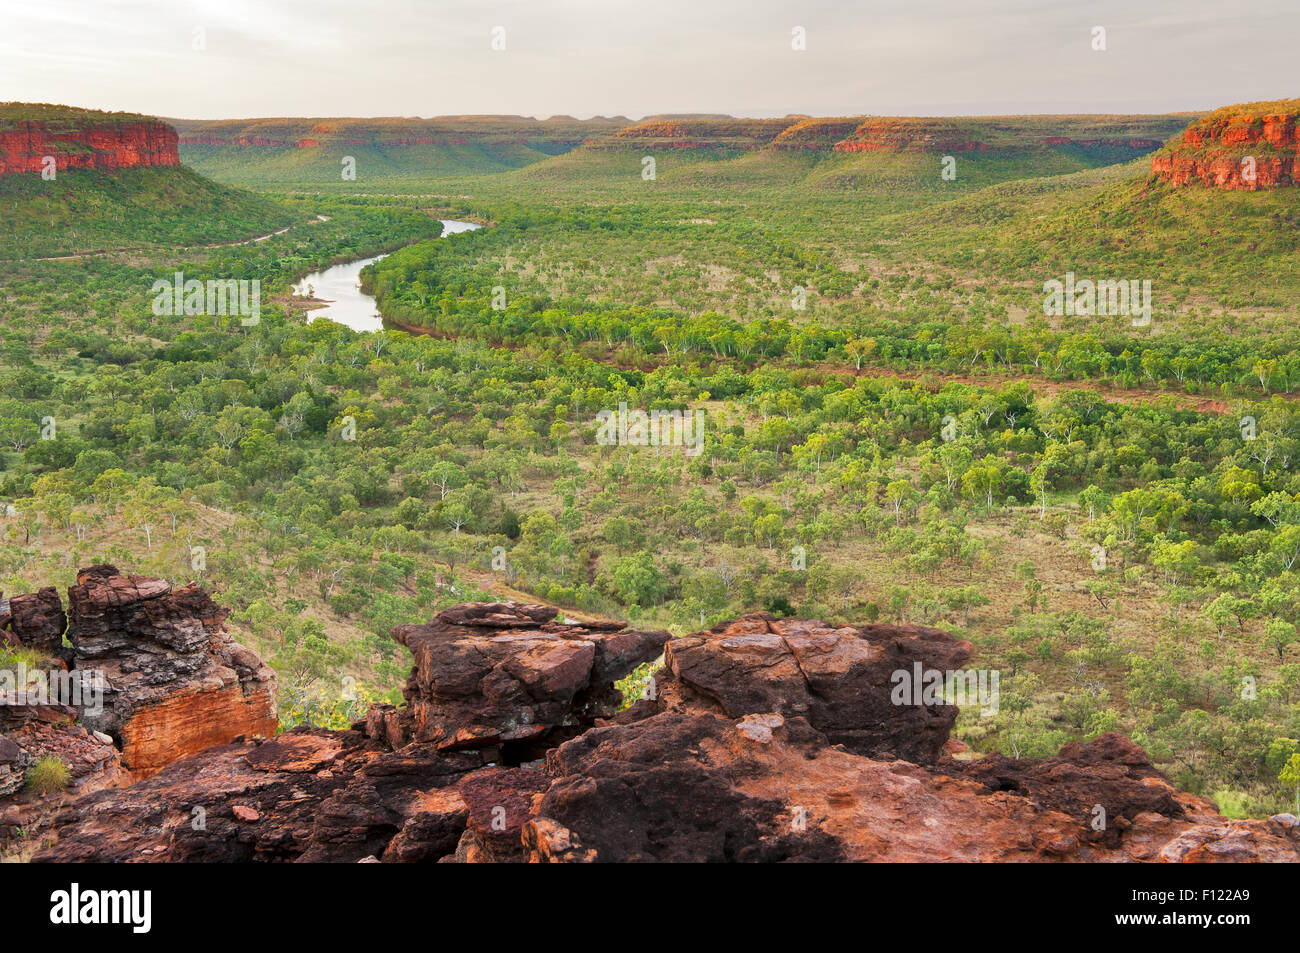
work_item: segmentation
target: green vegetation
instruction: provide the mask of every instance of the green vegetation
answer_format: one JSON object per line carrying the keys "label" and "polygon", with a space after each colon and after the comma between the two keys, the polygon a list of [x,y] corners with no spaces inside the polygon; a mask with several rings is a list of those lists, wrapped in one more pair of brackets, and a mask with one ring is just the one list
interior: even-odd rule
{"label": "green vegetation", "polygon": [[42,104],[15,102],[0,102],[0,131],[13,128],[23,122],[40,122],[55,130],[80,130],[88,124],[101,125],[115,125],[145,121],[154,121],[152,117],[126,112],[107,112],[54,104]]}
{"label": "green vegetation", "polygon": [[[35,175],[0,176],[0,204],[6,228],[0,234],[0,260],[26,259],[87,254],[127,248],[143,251],[239,242],[277,230],[301,220],[281,206],[260,197],[217,185],[188,169],[180,168],[125,169],[114,173],[79,170],[62,171],[54,181],[46,181]],[[161,219],[156,210],[167,207],[169,214]]]}
{"label": "green vegetation", "polygon": [[[596,143],[504,173],[412,178],[413,170],[360,164],[355,196],[312,183],[338,173],[333,153],[299,149],[278,193],[261,199],[292,225],[268,241],[222,248],[149,249],[66,262],[22,262],[4,274],[0,498],[17,512],[0,520],[0,589],[67,582],[74,566],[102,558],[171,578],[202,576],[233,611],[232,623],[282,674],[286,722],[346,723],[369,698],[394,698],[410,660],[386,633],[451,603],[486,597],[551,601],[573,617],[609,616],[685,632],[747,611],[936,624],[975,644],[973,666],[1002,672],[998,714],[964,711],[958,732],[978,750],[1035,756],[1112,729],[1131,734],[1183,788],[1211,794],[1232,814],[1271,814],[1295,801],[1294,739],[1300,736],[1300,373],[1294,265],[1300,208],[1296,190],[1237,194],[1168,188],[1115,146],[1019,146],[957,154],[955,181],[941,178],[941,154],[926,151],[818,152],[736,141],[780,132],[722,125],[699,149],[654,149],[655,178],[644,178],[641,146]],[[400,248],[363,274],[394,327],[367,335],[306,318],[288,285],[316,267]],[[198,277],[258,277],[264,285],[261,323],[242,328],[237,317],[152,315],[149,285],[179,269]],[[1152,317],[1044,314],[1044,283],[1066,276],[1153,282]],[[600,415],[627,408],[704,412],[701,450],[600,443]],[[493,227],[437,240],[437,217],[490,221]],[[233,175],[249,150],[218,146]],[[642,692],[648,669],[625,680],[627,695]],[[805,134],[842,136],[847,120]]]}
{"label": "green vegetation", "polygon": [[25,790],[40,795],[46,795],[60,792],[66,788],[70,779],[70,767],[60,758],[51,754],[36,759],[27,769],[24,782]]}

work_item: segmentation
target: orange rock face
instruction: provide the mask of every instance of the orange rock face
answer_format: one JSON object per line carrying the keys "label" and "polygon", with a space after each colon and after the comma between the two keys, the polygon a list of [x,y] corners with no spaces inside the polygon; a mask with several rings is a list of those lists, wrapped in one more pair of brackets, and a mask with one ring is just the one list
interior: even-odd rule
{"label": "orange rock face", "polygon": [[236,677],[231,683],[212,690],[197,690],[169,695],[160,702],[142,709],[133,714],[121,729],[123,761],[135,778],[148,777],[172,762],[216,745],[225,744],[240,736],[273,736],[278,726],[273,695],[264,687],[259,687],[245,694]]}
{"label": "orange rock face", "polygon": [[1300,160],[1296,157],[1300,139],[1297,134],[1297,120],[1300,116],[1300,99],[1270,105],[1272,109],[1243,107],[1220,110],[1195,122],[1173,144],[1152,157],[1152,173],[1158,177],[1177,186],[1200,185],[1219,189],[1252,191],[1290,186],[1300,183]]}
{"label": "orange rock face", "polygon": [[54,156],[57,171],[68,169],[89,169],[105,171],[136,167],[179,166],[177,134],[168,124],[154,121],[142,121],[100,126],[93,125],[74,130],[56,130],[41,121],[21,122],[13,128],[0,130],[0,175],[41,172],[45,166],[45,156]]}

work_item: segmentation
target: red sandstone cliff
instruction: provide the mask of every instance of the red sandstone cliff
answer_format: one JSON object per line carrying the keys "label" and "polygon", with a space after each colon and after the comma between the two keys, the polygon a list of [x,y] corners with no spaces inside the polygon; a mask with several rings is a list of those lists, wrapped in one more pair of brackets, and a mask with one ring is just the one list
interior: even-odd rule
{"label": "red sandstone cliff", "polygon": [[1196,184],[1220,189],[1254,191],[1300,184],[1300,160],[1297,155],[1300,138],[1297,134],[1297,122],[1300,117],[1300,99],[1229,107],[1217,111],[1192,123],[1180,136],[1152,158],[1152,173],[1158,177],[1177,186]]}
{"label": "red sandstone cliff", "polygon": [[35,120],[11,122],[0,127],[0,175],[42,172],[46,156],[55,156],[56,170],[87,169],[106,171],[136,167],[179,166],[178,136],[168,124],[152,120],[99,124],[90,123],[78,128],[69,128],[67,123],[54,124]]}

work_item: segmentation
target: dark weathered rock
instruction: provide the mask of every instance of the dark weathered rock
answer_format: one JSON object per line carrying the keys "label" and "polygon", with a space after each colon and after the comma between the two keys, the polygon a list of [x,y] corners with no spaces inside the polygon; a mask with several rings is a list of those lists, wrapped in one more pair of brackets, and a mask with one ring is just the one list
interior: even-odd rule
{"label": "dark weathered rock", "polygon": [[[628,632],[614,626],[562,625],[546,607],[494,604],[451,608],[427,625],[402,627],[395,633],[417,656],[405,708],[378,704],[349,732],[298,729],[278,737],[210,748],[128,787],[91,794],[60,813],[37,860],[452,862],[817,861],[1126,861],[1300,860],[1300,825],[1284,815],[1265,821],[1228,821],[1203,799],[1177,793],[1135,745],[1116,735],[1064,747],[1056,759],[944,758],[953,706],[895,704],[890,677],[897,670],[958,668],[970,648],[932,628],[831,625],[753,615],[667,644],[665,634]],[[650,697],[609,719],[596,717],[615,677],[662,649],[667,660]],[[521,738],[550,746],[542,763],[522,758]],[[1097,804],[1105,810],[1106,826],[1097,827]]]}
{"label": "dark weathered rock", "polygon": [[[618,631],[621,626],[555,623],[555,608],[506,604],[471,604],[442,611],[429,624],[398,626],[393,634],[416,658],[405,694],[413,719],[410,730],[415,741],[431,742],[443,749],[512,745],[519,749],[538,748],[557,728],[573,733],[615,710],[618,699],[611,691],[612,682],[658,656],[670,638],[667,632]],[[385,731],[396,731],[390,721]]]}
{"label": "dark weathered rock", "polygon": [[57,817],[58,843],[36,856],[39,861],[313,861],[352,862],[381,853],[400,834],[403,842],[394,849],[394,859],[431,860],[453,851],[463,829],[465,812],[437,796],[441,788],[454,793],[457,780],[483,764],[472,752],[442,756],[428,747],[407,754],[386,751],[357,732],[296,730],[270,740],[218,746],[168,766],[146,780],[118,790],[93,794]]}
{"label": "dark weathered rock", "polygon": [[776,712],[789,717],[803,717],[833,743],[865,756],[930,763],[936,759],[958,715],[957,706],[947,704],[895,704],[893,675],[900,671],[911,675],[916,667],[943,672],[960,669],[969,656],[969,643],[959,642],[939,630],[918,626],[871,625],[835,627],[816,621],[775,618],[759,612],[671,642],[665,652],[665,669],[655,676],[660,710],[709,710],[733,719],[756,713]]}
{"label": "dark weathered rock", "polygon": [[1122,833],[1139,814],[1148,813],[1180,819],[1187,813],[1176,797],[1177,791],[1151,763],[1146,753],[1129,739],[1110,732],[1086,744],[1067,743],[1057,757],[1042,759],[1012,759],[998,753],[969,761],[953,761],[945,767],[950,773],[978,782],[989,792],[1012,792],[1043,807],[1081,820],[1087,839],[1118,847]]}
{"label": "dark weathered rock", "polygon": [[529,833],[535,860],[554,860],[557,831],[565,831],[562,840],[592,853],[582,860],[714,862],[718,861],[839,860],[843,854],[840,844],[781,797],[758,796],[741,788],[742,779],[751,786],[768,772],[761,747],[748,745],[732,723],[716,716],[666,713],[631,724],[594,729],[552,751],[548,764],[557,778],[538,805],[537,816],[546,822]]}
{"label": "dark weathered rock", "polygon": [[[56,654],[62,646],[62,638],[67,626],[67,618],[57,591],[54,587],[45,587],[34,593],[17,595],[8,600],[8,626],[18,644],[35,649],[48,655]],[[5,623],[0,620],[0,628]]]}

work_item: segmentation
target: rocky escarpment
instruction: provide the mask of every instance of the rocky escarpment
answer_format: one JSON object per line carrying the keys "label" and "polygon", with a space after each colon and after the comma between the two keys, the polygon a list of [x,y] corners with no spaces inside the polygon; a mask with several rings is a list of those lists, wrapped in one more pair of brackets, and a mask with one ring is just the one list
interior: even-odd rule
{"label": "rocky escarpment", "polygon": [[[162,580],[121,574],[114,566],[102,565],[82,570],[70,590],[67,614],[55,588],[0,601],[0,643],[26,651],[0,672],[0,841],[15,829],[35,827],[58,801],[150,775],[173,761],[239,737],[274,734],[277,724],[273,673],[253,653],[234,642],[224,627],[226,612],[195,584],[176,588]],[[54,800],[23,793],[27,772],[44,758],[57,760],[68,773]]]}
{"label": "rocky escarpment", "polygon": [[1228,190],[1256,191],[1300,184],[1300,160],[1296,157],[1300,139],[1297,135],[1297,122],[1300,118],[1300,99],[1236,106],[1218,110],[1192,123],[1178,138],[1152,157],[1152,171],[1155,176],[1176,186],[1198,185]]}
{"label": "rocky escarpment", "polygon": [[768,145],[792,123],[787,119],[739,119],[728,117],[684,117],[655,119],[625,127],[595,144],[599,149],[668,149],[685,150],[708,149],[742,152],[758,150]]}
{"label": "rocky escarpment", "polygon": [[656,117],[618,131],[595,143],[599,149],[709,149],[730,152],[770,151],[833,154],[875,153],[1000,154],[1036,155],[1050,149],[1073,148],[1077,152],[1098,152],[1113,162],[1157,149],[1173,131],[1185,127],[1187,116],[1067,116],[940,118],[914,117],[819,117],[791,116],[780,119],[757,120],[720,117]]}
{"label": "rocky escarpment", "polygon": [[772,142],[772,148],[779,151],[813,150],[820,151],[830,151],[838,143],[854,132],[862,122],[862,117],[854,118],[807,118],[791,124],[781,131]]}
{"label": "rocky escarpment", "polygon": [[46,107],[31,107],[29,111],[35,118],[22,118],[27,114],[16,104],[6,104],[0,111],[0,176],[25,173],[40,173],[48,169],[48,157],[53,157],[56,172],[72,169],[108,171],[142,167],[179,166],[177,132],[166,123],[145,117],[117,118],[114,114],[71,111],[66,117]]}
{"label": "rocky escarpment", "polygon": [[[87,795],[58,814],[38,861],[218,861],[479,862],[960,860],[967,861],[1300,861],[1300,827],[1290,814],[1261,821],[1226,821],[1208,801],[1176,791],[1135,744],[1115,734],[1065,747],[1055,759],[956,759],[947,754],[955,709],[942,696],[918,698],[898,690],[901,674],[939,673],[964,663],[971,648],[934,629],[883,625],[841,626],[755,614],[678,640],[616,626],[557,622],[555,610],[539,606],[478,604],[447,609],[425,625],[400,627],[395,634],[416,656],[403,707],[377,705],[347,732],[306,729],[214,747],[169,766],[141,783]],[[611,715],[611,682],[662,650],[664,661],[635,705]]]}

